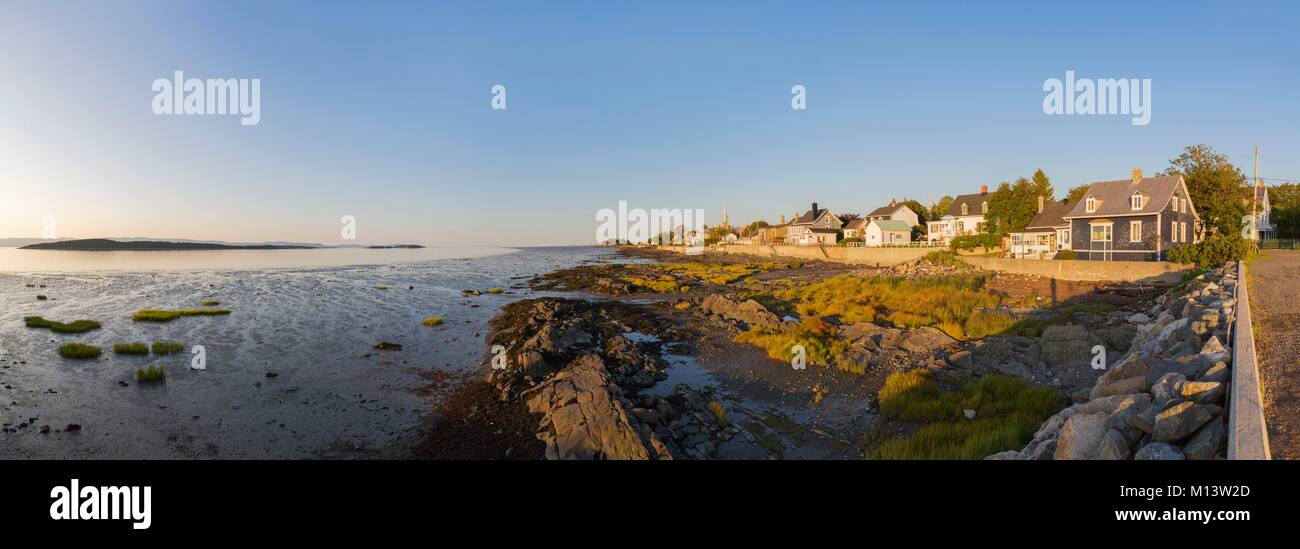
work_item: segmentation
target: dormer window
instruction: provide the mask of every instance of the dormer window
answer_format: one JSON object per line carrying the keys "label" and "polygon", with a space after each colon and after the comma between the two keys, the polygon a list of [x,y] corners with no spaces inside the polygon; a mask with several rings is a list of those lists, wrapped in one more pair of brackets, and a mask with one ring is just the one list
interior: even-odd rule
{"label": "dormer window", "polygon": [[981,211],[984,215],[988,213],[988,204],[987,202],[983,202],[981,206]]}
{"label": "dormer window", "polygon": [[1143,195],[1139,192],[1135,192],[1131,197],[1131,210],[1142,210],[1144,201],[1143,199]]}
{"label": "dormer window", "polygon": [[1092,213],[1096,211],[1097,207],[1097,202],[1095,198],[1091,196],[1086,198],[1085,207],[1087,213]]}
{"label": "dormer window", "polygon": [[968,204],[963,203],[961,206],[961,211],[962,215],[969,215],[969,209]]}

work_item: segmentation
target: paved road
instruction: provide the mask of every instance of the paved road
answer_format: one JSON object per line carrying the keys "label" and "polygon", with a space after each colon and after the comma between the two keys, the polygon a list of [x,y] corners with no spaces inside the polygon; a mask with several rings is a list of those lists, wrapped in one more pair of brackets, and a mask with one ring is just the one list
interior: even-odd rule
{"label": "paved road", "polygon": [[1264,404],[1272,459],[1300,459],[1300,251],[1280,250],[1268,250],[1248,267],[1248,271],[1252,319],[1256,341],[1258,364],[1262,380]]}

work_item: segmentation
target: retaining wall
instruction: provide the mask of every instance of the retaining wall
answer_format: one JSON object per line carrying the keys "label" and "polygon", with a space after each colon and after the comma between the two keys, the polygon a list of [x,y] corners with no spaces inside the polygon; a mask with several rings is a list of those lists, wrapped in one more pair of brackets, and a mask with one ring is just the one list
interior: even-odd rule
{"label": "retaining wall", "polygon": [[1250,312],[1250,305],[1245,262],[1239,262],[1236,303],[1237,307],[1232,338],[1232,380],[1229,397],[1228,460],[1266,460],[1271,459],[1262,403],[1262,395],[1257,366]]}

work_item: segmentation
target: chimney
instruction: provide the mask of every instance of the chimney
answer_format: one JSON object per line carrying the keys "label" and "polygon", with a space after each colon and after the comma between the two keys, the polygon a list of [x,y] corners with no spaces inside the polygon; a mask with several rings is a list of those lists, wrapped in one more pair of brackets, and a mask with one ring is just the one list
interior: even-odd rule
{"label": "chimney", "polygon": [[786,224],[786,218],[783,213],[780,216],[780,224],[782,225]]}
{"label": "chimney", "polygon": [[1142,181],[1143,175],[1141,168],[1134,168],[1132,171],[1132,182],[1134,185],[1138,184]]}
{"label": "chimney", "polygon": [[981,188],[981,194],[987,194],[988,192],[988,186],[986,185],[982,185]]}
{"label": "chimney", "polygon": [[815,220],[818,216],[819,211],[817,202],[813,202],[811,205],[811,211],[812,219]]}
{"label": "chimney", "polygon": [[1044,208],[1044,197],[1040,195],[1037,198],[1037,213],[1042,213]]}
{"label": "chimney", "polygon": [[891,199],[891,201],[889,205],[890,207],[894,207],[897,206],[897,201],[893,199]]}

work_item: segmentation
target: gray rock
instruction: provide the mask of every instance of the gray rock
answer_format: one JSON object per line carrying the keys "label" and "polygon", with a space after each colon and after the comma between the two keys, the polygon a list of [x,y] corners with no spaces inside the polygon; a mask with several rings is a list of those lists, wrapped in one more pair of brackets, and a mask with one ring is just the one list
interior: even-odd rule
{"label": "gray rock", "polygon": [[1183,450],[1188,460],[1210,460],[1220,456],[1227,437],[1225,422],[1221,419],[1216,419],[1203,426],[1187,443]]}
{"label": "gray rock", "polygon": [[1156,404],[1162,406],[1172,401],[1178,400],[1182,400],[1182,390],[1183,386],[1186,382],[1186,377],[1179,373],[1168,373],[1163,376],[1152,385],[1150,392]]}
{"label": "gray rock", "polygon": [[1225,389],[1222,383],[1210,381],[1202,382],[1193,381],[1184,383],[1181,388],[1181,396],[1185,399],[1198,404],[1217,404],[1222,402],[1225,394]]}
{"label": "gray rock", "polygon": [[950,354],[947,359],[951,365],[961,368],[969,368],[972,363],[972,354],[968,351],[962,350]]}
{"label": "gray rock", "polygon": [[1066,420],[1061,430],[1054,456],[1056,460],[1084,460],[1096,456],[1105,433],[1105,425],[1108,414],[1102,413],[1092,413],[1088,414],[1077,414]]}
{"label": "gray rock", "polygon": [[1027,448],[1025,453],[1033,460],[1053,460],[1057,447],[1057,438],[1052,438],[1033,444]]}
{"label": "gray rock", "polygon": [[1126,321],[1136,324],[1144,324],[1150,322],[1151,318],[1147,315],[1139,312],[1135,314],[1128,317]]}
{"label": "gray rock", "polygon": [[1125,436],[1119,430],[1113,429],[1108,429],[1103,437],[1097,455],[1097,459],[1106,460],[1128,460],[1131,456],[1129,442]]}
{"label": "gray rock", "polygon": [[760,326],[770,328],[778,327],[781,323],[781,319],[753,299],[742,302],[734,301],[720,294],[711,294],[703,300],[700,306],[701,311],[729,320],[741,322],[750,326]]}
{"label": "gray rock", "polygon": [[983,459],[988,460],[1027,460],[1031,458],[1021,452],[1013,450],[1009,450],[987,456]]}
{"label": "gray rock", "polygon": [[1152,435],[1155,442],[1171,442],[1185,438],[1221,412],[1221,408],[1217,406],[1197,404],[1189,401],[1177,404],[1157,414]]}
{"label": "gray rock", "polygon": [[1087,330],[1082,326],[1076,325],[1048,326],[1040,337],[1041,360],[1052,368],[1087,365],[1091,359],[1091,345]]}
{"label": "gray rock", "polygon": [[994,365],[994,370],[1005,375],[1017,377],[1031,381],[1035,379],[1032,371],[1024,365],[1018,362],[1012,362],[1008,363]]}
{"label": "gray rock", "polygon": [[1224,362],[1217,362],[1210,368],[1197,377],[1198,381],[1226,383],[1230,376],[1230,371]]}
{"label": "gray rock", "polygon": [[1145,446],[1138,450],[1134,457],[1135,460],[1185,460],[1184,454],[1175,447],[1165,443],[1155,442]]}
{"label": "gray rock", "polygon": [[931,327],[922,327],[911,330],[899,346],[908,352],[919,353],[925,353],[941,349],[955,344],[956,340],[942,331]]}

